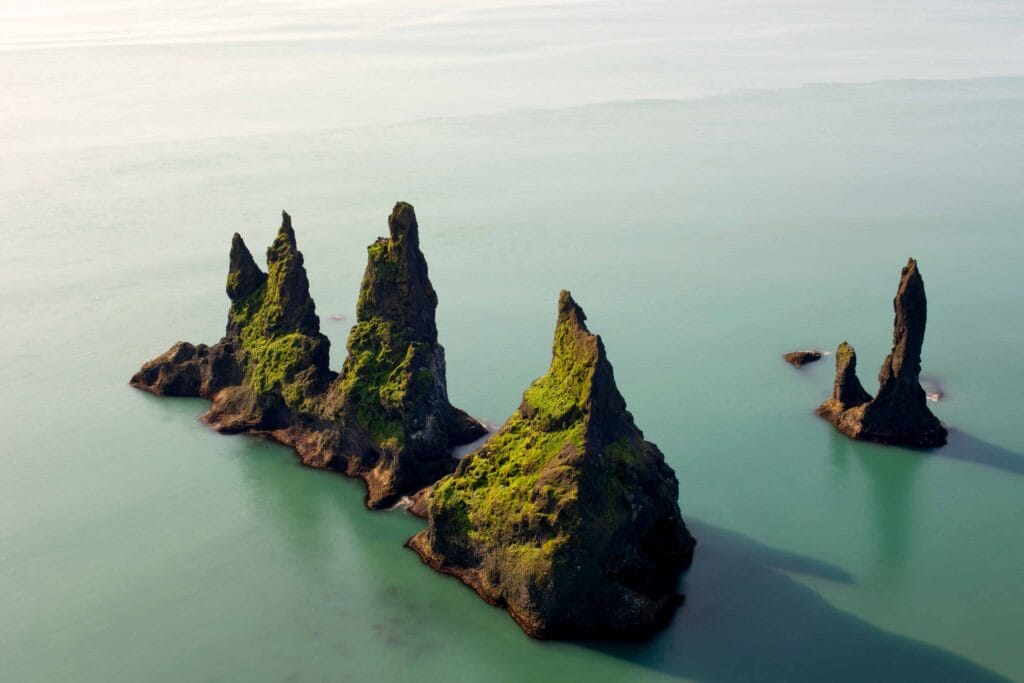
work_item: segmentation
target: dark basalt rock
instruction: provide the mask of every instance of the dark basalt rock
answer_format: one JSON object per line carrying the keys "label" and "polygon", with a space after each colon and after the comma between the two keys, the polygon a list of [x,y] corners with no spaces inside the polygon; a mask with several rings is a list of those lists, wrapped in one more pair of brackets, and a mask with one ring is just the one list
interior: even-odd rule
{"label": "dark basalt rock", "polygon": [[528,634],[539,637],[631,637],[646,634],[666,623],[682,600],[676,591],[678,573],[690,564],[695,543],[679,514],[677,478],[656,446],[644,439],[617,388],[601,339],[587,330],[584,313],[567,292],[561,292],[550,370],[526,390],[519,408],[491,440],[461,461],[455,473],[437,482],[428,503],[429,528],[410,540],[410,546],[433,568],[456,576],[492,604],[504,606]]}
{"label": "dark basalt rock", "polygon": [[426,486],[454,469],[456,461],[447,454],[450,447],[474,440],[486,432],[482,425],[448,403],[444,349],[437,341],[435,317],[437,297],[428,277],[427,263],[419,247],[418,225],[412,205],[399,202],[388,219],[390,238],[380,238],[368,248],[369,259],[360,290],[356,321],[348,338],[348,355],[339,377],[330,388],[325,404],[328,418],[341,425],[345,433],[370,449],[356,449],[369,486],[371,504],[390,505],[404,494]]}
{"label": "dark basalt rock", "polygon": [[799,367],[818,360],[823,356],[822,352],[813,350],[806,350],[802,351],[796,351],[783,354],[784,360],[793,365]]}
{"label": "dark basalt rock", "polygon": [[225,336],[212,347],[179,342],[166,353],[145,364],[131,379],[131,385],[159,395],[198,396],[214,402],[202,419],[221,432],[259,432],[294,447],[305,465],[341,470],[368,481],[368,506],[383,506],[430,483],[453,468],[456,461],[447,455],[451,447],[471,441],[485,432],[483,426],[447,402],[443,348],[438,344],[434,315],[437,301],[418,242],[418,231],[412,207],[400,202],[389,219],[392,237],[373,244],[360,298],[359,319],[349,340],[350,355],[340,375],[329,369],[329,341],[321,332],[302,257],[288,213],[267,253],[268,273],[261,272],[239,234],[233,236],[226,289],[231,303]]}
{"label": "dark basalt rock", "polygon": [[914,258],[903,269],[894,304],[895,316],[892,350],[883,363],[879,376],[879,393],[873,399],[863,388],[856,375],[856,356],[852,347],[845,342],[841,343],[836,354],[836,378],[832,396],[817,409],[817,413],[832,422],[838,430],[852,438],[915,447],[935,447],[945,444],[947,431],[927,407],[925,392],[920,385],[921,353],[925,331],[927,306],[923,282]]}

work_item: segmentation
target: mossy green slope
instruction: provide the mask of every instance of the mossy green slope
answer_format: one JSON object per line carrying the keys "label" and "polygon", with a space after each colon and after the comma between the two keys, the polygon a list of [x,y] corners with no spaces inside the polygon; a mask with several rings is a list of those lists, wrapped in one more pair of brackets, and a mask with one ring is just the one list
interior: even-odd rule
{"label": "mossy green slope", "polygon": [[693,542],[678,511],[678,482],[657,447],[644,440],[618,391],[601,339],[587,330],[584,313],[566,291],[561,294],[550,370],[526,390],[519,408],[491,440],[461,462],[455,473],[436,484],[429,505],[429,528],[411,541],[411,545],[434,568],[456,575],[492,603],[505,605],[528,634],[545,637],[627,635],[651,630],[665,621],[678,603],[674,585],[679,571],[691,561]]}
{"label": "mossy green slope", "polygon": [[[240,267],[229,270],[227,289],[230,297],[233,293],[227,336],[237,338],[240,349],[239,359],[244,377],[243,385],[258,397],[276,396],[280,398],[291,413],[310,413],[315,411],[317,399],[333,376],[329,369],[329,340],[321,333],[301,254],[297,247],[290,217],[284,212],[282,225],[273,243],[267,250],[268,274],[253,288],[239,285],[248,273]],[[250,278],[250,282],[257,283],[259,278]]]}

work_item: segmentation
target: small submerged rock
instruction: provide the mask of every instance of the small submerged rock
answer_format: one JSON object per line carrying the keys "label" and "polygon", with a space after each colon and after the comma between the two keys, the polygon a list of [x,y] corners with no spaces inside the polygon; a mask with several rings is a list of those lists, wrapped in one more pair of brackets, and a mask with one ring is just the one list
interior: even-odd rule
{"label": "small submerged rock", "polygon": [[799,367],[809,363],[814,362],[822,358],[823,352],[815,350],[804,350],[785,353],[783,357],[785,361],[795,366]]}
{"label": "small submerged rock", "polygon": [[461,461],[454,474],[437,482],[426,506],[418,500],[414,510],[428,513],[429,526],[408,543],[429,566],[459,578],[491,604],[503,605],[528,634],[538,637],[635,637],[664,625],[682,601],[676,590],[678,574],[691,563],[695,542],[679,513],[677,478],[658,447],[644,439],[619,392],[601,338],[588,331],[582,310],[565,290],[560,297],[550,370],[525,391],[520,407],[485,445]]}

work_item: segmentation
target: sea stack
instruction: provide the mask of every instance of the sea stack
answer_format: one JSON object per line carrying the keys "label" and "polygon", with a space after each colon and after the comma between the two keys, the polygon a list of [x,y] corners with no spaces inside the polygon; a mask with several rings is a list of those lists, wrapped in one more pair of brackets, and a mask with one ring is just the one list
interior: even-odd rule
{"label": "sea stack", "polygon": [[566,290],[560,296],[550,370],[525,391],[519,408],[491,440],[461,461],[456,471],[436,484],[428,504],[429,526],[409,543],[431,567],[459,578],[490,603],[504,606],[529,635],[549,638],[592,637],[636,637],[663,626],[682,600],[676,591],[678,574],[691,563],[695,542],[680,516],[677,478],[657,447],[644,439],[617,388],[602,340],[587,329],[585,314]]}
{"label": "sea stack", "polygon": [[289,214],[283,213],[281,226],[272,245],[267,250],[268,274],[259,269],[241,237],[236,233],[232,240],[226,291],[231,302],[225,336],[212,347],[179,342],[166,353],[145,364],[131,379],[131,385],[159,395],[197,396],[214,401],[203,419],[222,432],[266,431],[291,425],[296,414],[312,408],[312,399],[324,391],[334,374],[328,369],[329,341],[319,330],[319,322],[310,293],[302,255],[298,250]]}
{"label": "sea stack", "polygon": [[233,235],[226,291],[231,302],[225,336],[212,347],[179,342],[164,354],[147,363],[131,378],[131,385],[158,395],[195,396],[212,400],[212,407],[202,418],[220,432],[257,432],[294,447],[303,463],[312,467],[336,469],[367,480],[369,507],[387,506],[436,480],[456,465],[448,450],[485,434],[483,426],[448,403],[443,349],[438,343],[434,317],[437,301],[419,245],[415,215],[410,204],[398,203],[389,219],[391,237],[371,245],[358,308],[359,319],[349,339],[350,354],[340,375],[329,369],[329,341],[320,328],[303,261],[289,215],[285,212],[276,238],[267,251],[267,273],[260,270],[239,234]]}
{"label": "sea stack", "polygon": [[330,419],[339,424],[351,443],[349,449],[360,462],[361,475],[368,482],[370,506],[393,504],[400,496],[418,490],[452,471],[457,463],[449,454],[449,448],[472,441],[487,433],[481,424],[448,402],[444,348],[439,344],[435,316],[438,299],[428,277],[427,263],[419,247],[419,228],[412,205],[399,201],[388,218],[389,238],[380,238],[368,248],[369,259],[361,285],[357,308],[357,320],[348,337],[348,355],[339,377],[330,388],[325,405]]}
{"label": "sea stack", "polygon": [[817,409],[817,413],[834,424],[839,431],[852,438],[913,447],[937,447],[946,444],[947,431],[927,407],[926,393],[920,385],[921,355],[927,316],[927,304],[923,282],[916,261],[911,258],[902,271],[898,290],[893,302],[895,313],[892,350],[883,363],[879,376],[879,392],[873,399],[864,389],[856,375],[856,352],[845,340],[836,351],[836,376],[832,396]]}

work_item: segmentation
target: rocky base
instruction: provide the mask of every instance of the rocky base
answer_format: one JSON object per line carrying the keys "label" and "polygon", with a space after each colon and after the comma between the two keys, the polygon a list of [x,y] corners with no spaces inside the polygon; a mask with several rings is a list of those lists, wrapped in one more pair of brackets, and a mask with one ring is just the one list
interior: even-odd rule
{"label": "rocky base", "polygon": [[[424,564],[441,573],[452,576],[474,591],[490,605],[507,610],[510,616],[529,636],[540,639],[575,640],[595,640],[638,641],[647,639],[665,627],[685,600],[685,596],[675,592],[664,595],[649,604],[633,623],[612,624],[603,620],[590,623],[578,623],[570,621],[571,614],[555,620],[553,626],[538,617],[535,611],[519,609],[515,603],[510,604],[505,598],[500,588],[485,578],[485,573],[477,568],[468,568],[452,564],[441,554],[434,551],[427,534],[421,533],[410,539],[406,545],[420,557]],[[680,571],[690,565],[688,560]]]}
{"label": "rocky base", "polygon": [[816,409],[817,414],[832,423],[839,432],[853,439],[875,442],[882,444],[924,449],[936,448],[946,444],[948,432],[936,419],[936,426],[931,429],[919,430],[908,433],[875,431],[865,425],[864,417],[866,410],[866,405],[844,410],[842,405],[835,402],[830,399]]}

